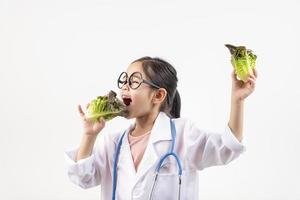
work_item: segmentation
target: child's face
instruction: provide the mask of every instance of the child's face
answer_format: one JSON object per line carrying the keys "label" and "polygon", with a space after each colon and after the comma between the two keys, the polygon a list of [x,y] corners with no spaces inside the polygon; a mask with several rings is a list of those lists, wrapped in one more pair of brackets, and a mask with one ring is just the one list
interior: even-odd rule
{"label": "child's face", "polygon": [[[152,102],[153,96],[155,95],[155,91],[152,87],[147,84],[143,83],[136,89],[133,89],[129,86],[128,79],[127,82],[122,88],[120,92],[121,98],[122,98],[124,102],[128,104],[128,102],[124,101],[124,99],[129,98],[131,101],[129,105],[127,105],[127,107],[129,111],[129,115],[127,119],[135,118],[144,116],[150,113],[153,109],[154,104]],[[148,80],[149,80],[144,72],[142,68],[142,63],[140,62],[135,62],[128,66],[127,71],[128,77],[129,77],[135,72],[140,72],[142,76],[143,79]]]}

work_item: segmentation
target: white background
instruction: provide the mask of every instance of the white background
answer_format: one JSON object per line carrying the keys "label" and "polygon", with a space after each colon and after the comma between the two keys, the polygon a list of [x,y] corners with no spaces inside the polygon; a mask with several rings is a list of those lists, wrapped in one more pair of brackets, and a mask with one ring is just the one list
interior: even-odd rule
{"label": "white background", "polygon": [[[237,159],[225,166],[212,167],[199,172],[200,184],[199,191],[201,199],[237,199],[250,200],[300,199],[299,181],[300,157],[299,137],[300,111],[299,67],[300,1],[263,1],[259,0],[203,1],[122,1],[118,2],[97,0],[92,1],[58,0],[45,1],[37,0],[0,0],[0,155],[0,199],[7,200],[19,199],[84,200],[100,200],[100,187],[84,190],[72,184],[66,175],[63,151],[78,146],[82,135],[80,118],[77,112],[77,104],[85,105],[90,99],[106,93],[111,89],[118,91],[116,84],[117,77],[133,60],[145,55],[156,56],[166,59],[177,69],[179,80],[178,89],[182,98],[182,116],[197,121],[200,127],[222,133],[229,118],[232,67],[229,60],[230,56],[224,44],[246,45],[258,55],[257,65],[258,75],[256,90],[245,102],[244,132],[244,140],[247,150]],[[106,124],[104,131],[124,130],[131,122],[119,117]]]}

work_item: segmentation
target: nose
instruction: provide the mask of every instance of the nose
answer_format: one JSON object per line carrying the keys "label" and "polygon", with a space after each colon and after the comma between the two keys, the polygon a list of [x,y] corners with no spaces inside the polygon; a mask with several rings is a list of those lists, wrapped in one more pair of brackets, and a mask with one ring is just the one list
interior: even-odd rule
{"label": "nose", "polygon": [[127,80],[126,83],[122,86],[121,90],[129,90],[129,84]]}

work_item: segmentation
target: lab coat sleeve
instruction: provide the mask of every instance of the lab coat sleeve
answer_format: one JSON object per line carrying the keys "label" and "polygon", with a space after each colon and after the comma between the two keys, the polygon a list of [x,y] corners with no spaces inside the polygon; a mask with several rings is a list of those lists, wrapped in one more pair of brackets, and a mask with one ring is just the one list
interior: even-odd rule
{"label": "lab coat sleeve", "polygon": [[69,178],[71,182],[85,189],[93,187],[101,184],[101,174],[105,172],[105,164],[107,161],[106,156],[106,150],[104,140],[102,136],[98,136],[100,141],[95,143],[93,150],[90,156],[86,158],[79,160],[75,163],[75,158],[79,149],[80,148],[76,148],[69,150],[65,151],[64,155],[65,155],[67,173]]}
{"label": "lab coat sleeve", "polygon": [[242,153],[246,150],[244,144],[238,141],[227,124],[223,133],[215,133],[200,129],[194,124],[192,124],[189,129],[186,140],[188,145],[187,146],[187,156],[192,166],[199,170],[212,166],[229,164],[228,163],[236,158]]}

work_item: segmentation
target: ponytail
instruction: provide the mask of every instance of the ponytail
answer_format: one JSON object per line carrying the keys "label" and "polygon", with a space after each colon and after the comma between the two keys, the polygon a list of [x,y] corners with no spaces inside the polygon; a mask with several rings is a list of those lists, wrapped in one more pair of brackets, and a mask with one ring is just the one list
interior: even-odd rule
{"label": "ponytail", "polygon": [[170,113],[171,117],[174,118],[179,118],[180,116],[181,104],[181,100],[178,90],[176,89],[175,95],[173,100],[172,107]]}

